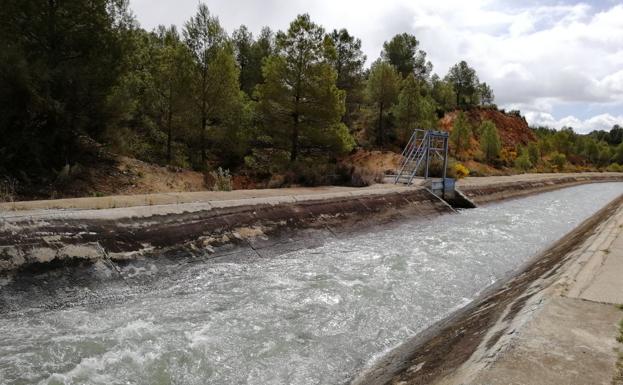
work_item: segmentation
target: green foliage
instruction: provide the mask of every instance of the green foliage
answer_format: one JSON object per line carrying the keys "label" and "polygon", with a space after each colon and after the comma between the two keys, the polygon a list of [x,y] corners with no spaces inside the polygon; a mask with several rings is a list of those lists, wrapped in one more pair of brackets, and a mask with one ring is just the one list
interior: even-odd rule
{"label": "green foliage", "polygon": [[514,164],[515,168],[524,172],[525,172],[532,168],[533,166],[532,162],[531,162],[528,154],[525,150],[521,152],[521,153],[515,160]]}
{"label": "green foliage", "polygon": [[352,124],[357,107],[363,102],[364,66],[366,58],[361,49],[361,40],[356,38],[348,33],[346,29],[334,30],[328,35],[332,45],[328,55],[328,62],[331,64],[337,75],[336,82],[337,87],[346,92],[346,111],[343,121],[346,124]]}
{"label": "green foliage", "polygon": [[480,83],[478,87],[478,92],[481,106],[488,106],[493,105],[494,101],[494,93],[490,86],[485,82],[484,83]]}
{"label": "green foliage", "polygon": [[393,111],[398,125],[398,135],[401,145],[405,145],[414,129],[418,128],[425,129],[435,129],[437,125],[437,119],[435,113],[435,102],[429,95],[422,95],[421,86],[412,73],[403,82],[403,86],[398,98],[398,102]]}
{"label": "green foliage", "polygon": [[623,164],[623,143],[620,143],[615,149],[613,155],[612,160],[617,163],[622,164]]}
{"label": "green foliage", "polygon": [[387,114],[396,102],[400,91],[400,85],[401,79],[399,74],[394,66],[384,61],[378,60],[372,64],[368,78],[366,92],[368,100],[371,104],[375,105],[377,110],[376,141],[378,145],[383,145],[386,141],[387,134],[386,129]]}
{"label": "green foliage", "polygon": [[65,163],[74,163],[81,155],[77,148],[77,139],[80,134],[87,134],[98,138],[103,133],[108,113],[107,96],[119,76],[121,49],[120,29],[124,29],[125,1],[99,0],[88,1],[74,0],[41,2],[32,0],[5,0],[0,8],[0,98],[0,135],[3,139],[0,144],[0,173],[29,175],[37,177],[48,174],[50,169],[62,167]]}
{"label": "green foliage", "polygon": [[207,157],[207,132],[209,126],[216,126],[215,129],[222,129],[221,125],[239,104],[239,71],[231,47],[227,41],[225,32],[222,28],[217,17],[212,16],[205,4],[200,4],[196,15],[185,24],[184,35],[186,43],[194,57],[195,65],[194,97],[200,116],[197,127],[199,131],[199,148],[201,156],[201,164],[205,164]]}
{"label": "green foliage", "polygon": [[462,61],[450,68],[445,80],[452,84],[456,97],[456,105],[460,107],[467,107],[477,105],[480,103],[480,85],[478,77],[475,70],[468,65],[465,61]]}
{"label": "green foliage", "polygon": [[412,74],[418,79],[423,80],[428,79],[429,75],[432,70],[432,64],[426,60],[426,52],[419,49],[419,42],[414,35],[403,33],[394,36],[390,41],[384,43],[382,54],[383,59],[393,65],[404,78]]}
{"label": "green foliage", "polygon": [[533,165],[537,165],[540,162],[541,158],[541,151],[539,146],[537,142],[530,142],[527,147],[527,152],[530,160]]}
{"label": "green foliage", "polygon": [[497,128],[493,122],[486,120],[481,123],[479,130],[481,132],[480,141],[480,146],[486,160],[490,162],[498,158],[500,154],[501,148],[501,144]]}
{"label": "green foliage", "polygon": [[567,162],[567,158],[564,153],[554,152],[550,155],[550,160],[551,164],[555,166],[558,170],[562,170],[566,164]]}
{"label": "green foliage", "polygon": [[463,111],[459,111],[454,122],[453,128],[450,137],[450,142],[454,151],[454,154],[458,159],[462,153],[467,150],[470,146],[471,130],[467,117]]}
{"label": "green foliage", "polygon": [[240,69],[240,87],[248,96],[252,96],[255,86],[262,82],[262,73],[261,68],[263,60],[274,53],[274,35],[268,27],[263,28],[257,40],[254,39],[253,36],[246,26],[243,25],[232,34],[232,40],[235,50],[235,54],[238,65]]}
{"label": "green foliage", "polygon": [[457,108],[456,100],[456,96],[453,85],[447,81],[441,80],[436,74],[431,77],[432,91],[432,96],[436,103],[437,107],[438,116],[443,116],[443,113],[448,112],[453,110]]}
{"label": "green foliage", "polygon": [[290,154],[290,159],[293,163],[303,150],[318,150],[336,154],[346,153],[352,149],[354,142],[347,129],[340,121],[345,110],[344,103],[344,91],[339,90],[336,85],[336,73],[326,60],[326,47],[323,29],[311,21],[308,15],[300,15],[291,23],[287,32],[278,32],[277,37],[277,54],[266,59],[263,68],[265,82],[257,87],[258,109],[262,116],[263,132],[270,138],[272,147],[288,150]]}

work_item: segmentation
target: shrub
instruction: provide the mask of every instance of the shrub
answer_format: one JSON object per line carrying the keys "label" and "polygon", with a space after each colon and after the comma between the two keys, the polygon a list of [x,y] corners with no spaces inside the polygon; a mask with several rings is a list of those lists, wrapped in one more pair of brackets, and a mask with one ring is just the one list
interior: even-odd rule
{"label": "shrub", "polygon": [[501,149],[501,144],[499,134],[497,128],[494,123],[488,120],[486,120],[481,123],[479,131],[481,132],[480,142],[481,150],[484,156],[486,161],[490,162],[499,157]]}
{"label": "shrub", "polygon": [[551,154],[550,161],[559,171],[563,169],[567,161],[566,157],[563,153],[555,152]]}
{"label": "shrub", "polygon": [[623,172],[623,166],[622,166],[617,163],[613,163],[609,165],[606,170],[610,172]]}
{"label": "shrub", "polygon": [[460,163],[456,163],[453,167],[454,174],[456,179],[461,179],[470,175],[470,170],[462,164]]}
{"label": "shrub", "polygon": [[17,180],[11,177],[6,177],[0,180],[0,202],[13,202],[17,196],[18,184]]}
{"label": "shrub", "polygon": [[514,164],[516,168],[524,172],[532,168],[532,163],[526,151],[520,155],[520,156],[516,158]]}
{"label": "shrub", "polygon": [[541,157],[541,153],[537,142],[530,142],[527,148],[528,155],[531,162],[535,167],[538,164]]}
{"label": "shrub", "polygon": [[224,170],[220,167],[215,171],[210,172],[210,175],[213,181],[214,181],[212,187],[212,191],[232,191],[232,178],[228,169]]}

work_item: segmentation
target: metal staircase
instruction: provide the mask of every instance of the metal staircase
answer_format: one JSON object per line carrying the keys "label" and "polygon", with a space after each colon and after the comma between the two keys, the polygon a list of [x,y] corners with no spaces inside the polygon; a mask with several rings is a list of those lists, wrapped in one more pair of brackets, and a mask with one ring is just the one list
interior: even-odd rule
{"label": "metal staircase", "polygon": [[402,153],[402,160],[395,177],[394,184],[402,183],[410,185],[417,176],[422,168],[424,179],[428,179],[430,162],[432,156],[438,156],[443,162],[443,173],[442,180],[445,180],[446,175],[448,148],[448,133],[437,131],[416,129],[411,136],[409,141]]}

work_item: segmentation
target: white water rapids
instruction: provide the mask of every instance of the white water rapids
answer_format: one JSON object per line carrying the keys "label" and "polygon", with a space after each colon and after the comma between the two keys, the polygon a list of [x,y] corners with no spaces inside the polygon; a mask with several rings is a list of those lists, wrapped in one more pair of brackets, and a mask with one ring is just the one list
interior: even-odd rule
{"label": "white water rapids", "polygon": [[[100,284],[62,289],[81,299],[59,308],[23,305],[0,313],[0,384],[151,384],[341,384],[387,351],[475,298],[481,291],[533,257],[623,192],[622,182],[579,186],[491,205],[425,221],[414,221],[341,239],[329,239],[321,247],[292,252],[276,257],[186,264],[157,279],[138,284]],[[137,274],[152,274],[158,264],[137,270]],[[11,278],[0,278],[0,294]]]}

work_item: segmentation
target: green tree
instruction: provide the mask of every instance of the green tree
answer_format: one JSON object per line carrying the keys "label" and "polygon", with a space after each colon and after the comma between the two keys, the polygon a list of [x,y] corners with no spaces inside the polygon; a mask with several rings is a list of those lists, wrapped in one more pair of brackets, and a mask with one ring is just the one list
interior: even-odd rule
{"label": "green tree", "polygon": [[452,131],[450,135],[450,141],[452,145],[454,152],[455,157],[459,158],[460,154],[468,149],[470,144],[469,142],[471,137],[471,131],[467,117],[463,111],[459,111],[454,121],[453,127]]}
{"label": "green tree", "polygon": [[612,161],[617,163],[619,164],[623,164],[623,143],[622,141],[615,149],[612,157]]}
{"label": "green tree", "polygon": [[346,92],[346,112],[343,120],[345,124],[350,125],[353,119],[352,116],[362,100],[362,93],[364,74],[363,68],[366,58],[361,49],[361,40],[356,38],[348,33],[345,28],[340,30],[333,30],[329,35],[334,48],[329,56],[329,62],[333,67],[337,75],[337,87]]}
{"label": "green tree", "polygon": [[530,160],[528,153],[523,148],[520,152],[520,154],[515,160],[514,164],[516,168],[524,172],[528,171],[529,169],[533,167],[533,165]]}
{"label": "green tree", "polygon": [[479,80],[475,70],[468,65],[465,61],[462,61],[450,68],[445,80],[452,84],[456,97],[456,104],[460,107],[467,107],[479,104]]}
{"label": "green tree", "polygon": [[426,60],[426,54],[423,50],[419,49],[419,42],[414,35],[405,33],[395,35],[390,41],[384,43],[382,53],[382,57],[396,68],[403,77],[407,77],[409,74],[413,74],[417,78],[421,80],[428,79],[429,75],[432,70],[432,64]]}
{"label": "green tree", "polygon": [[399,138],[404,145],[415,128],[431,129],[436,128],[437,122],[435,111],[435,101],[428,95],[422,96],[420,84],[412,73],[403,82],[403,86],[398,98],[398,102],[394,109],[394,114],[396,117],[399,129]]}
{"label": "green tree", "polygon": [[396,102],[400,89],[400,85],[401,79],[399,74],[394,66],[386,62],[379,59],[372,64],[367,82],[366,92],[369,101],[377,107],[378,111],[377,131],[376,134],[377,144],[383,146],[386,140],[386,130],[385,125],[386,115],[391,109]]}
{"label": "green tree", "polygon": [[599,148],[596,141],[591,138],[589,138],[585,146],[584,150],[584,154],[589,161],[590,162],[596,165],[599,159]]}
{"label": "green tree", "polygon": [[[195,63],[195,72],[198,79],[195,91],[198,108],[200,112],[199,143],[202,165],[207,159],[207,143],[206,138],[208,125],[217,121],[220,118],[211,114],[221,112],[229,107],[238,95],[238,75],[235,62],[233,66],[228,54],[226,44],[226,35],[217,17],[211,15],[208,8],[205,4],[199,4],[197,13],[185,25],[184,33],[185,41],[193,55]],[[236,79],[231,79],[235,73]]]}
{"label": "green tree", "polygon": [[127,1],[97,0],[89,1],[73,0],[59,1],[5,0],[0,7],[0,134],[0,172],[36,178],[50,174],[51,169],[59,169],[78,160],[80,153],[77,143],[78,136],[86,134],[99,139],[109,122],[110,111],[107,96],[119,78],[121,55],[121,29],[125,28]]}
{"label": "green tree", "polygon": [[530,142],[527,147],[527,152],[530,160],[533,165],[537,165],[539,162],[541,158],[541,151],[539,146],[537,142]]}
{"label": "green tree", "polygon": [[235,54],[240,70],[240,83],[241,89],[250,95],[257,81],[257,77],[255,75],[255,70],[253,60],[253,50],[254,40],[252,34],[245,25],[241,25],[238,29],[233,32],[232,36],[232,40],[235,50]]}
{"label": "green tree", "polygon": [[487,161],[492,161],[499,157],[501,149],[501,144],[497,127],[495,125],[492,121],[486,120],[481,123],[479,130],[481,132],[480,143],[481,149]]}
{"label": "green tree", "polygon": [[169,165],[172,160],[172,149],[174,124],[178,121],[178,115],[182,115],[189,100],[192,77],[192,57],[186,46],[182,42],[175,26],[168,28],[160,26],[157,30],[158,49],[152,62],[153,70],[153,88],[159,115],[157,119],[162,131],[166,133],[166,161]]}
{"label": "green tree", "polygon": [[240,68],[240,87],[248,96],[252,96],[256,85],[262,82],[262,63],[264,59],[272,54],[274,50],[274,37],[272,31],[267,27],[263,28],[257,40],[254,40],[253,36],[248,30],[246,26],[242,25],[232,34],[232,40],[235,50],[236,59]]}
{"label": "green tree", "polygon": [[480,101],[481,106],[488,106],[493,105],[494,101],[494,93],[490,86],[485,82],[479,84],[478,88],[478,92]]}
{"label": "green tree", "polygon": [[564,167],[567,161],[565,154],[558,152],[553,152],[550,157],[551,162],[559,171],[563,170]]}
{"label": "green tree", "polygon": [[454,110],[457,107],[456,102],[456,95],[453,88],[452,84],[446,81],[440,79],[438,75],[434,74],[431,78],[432,90],[431,94],[437,105],[437,112],[439,116],[443,116],[444,113]]}
{"label": "green tree", "polygon": [[324,30],[310,20],[308,14],[298,16],[290,25],[288,31],[278,33],[276,42],[277,54],[266,59],[263,69],[265,82],[257,86],[258,110],[262,116],[264,127],[274,146],[289,151],[290,161],[294,162],[303,148],[314,148],[337,153],[349,151],[355,143],[346,128],[340,121],[344,112],[344,92],[336,87],[336,73],[327,62]]}

